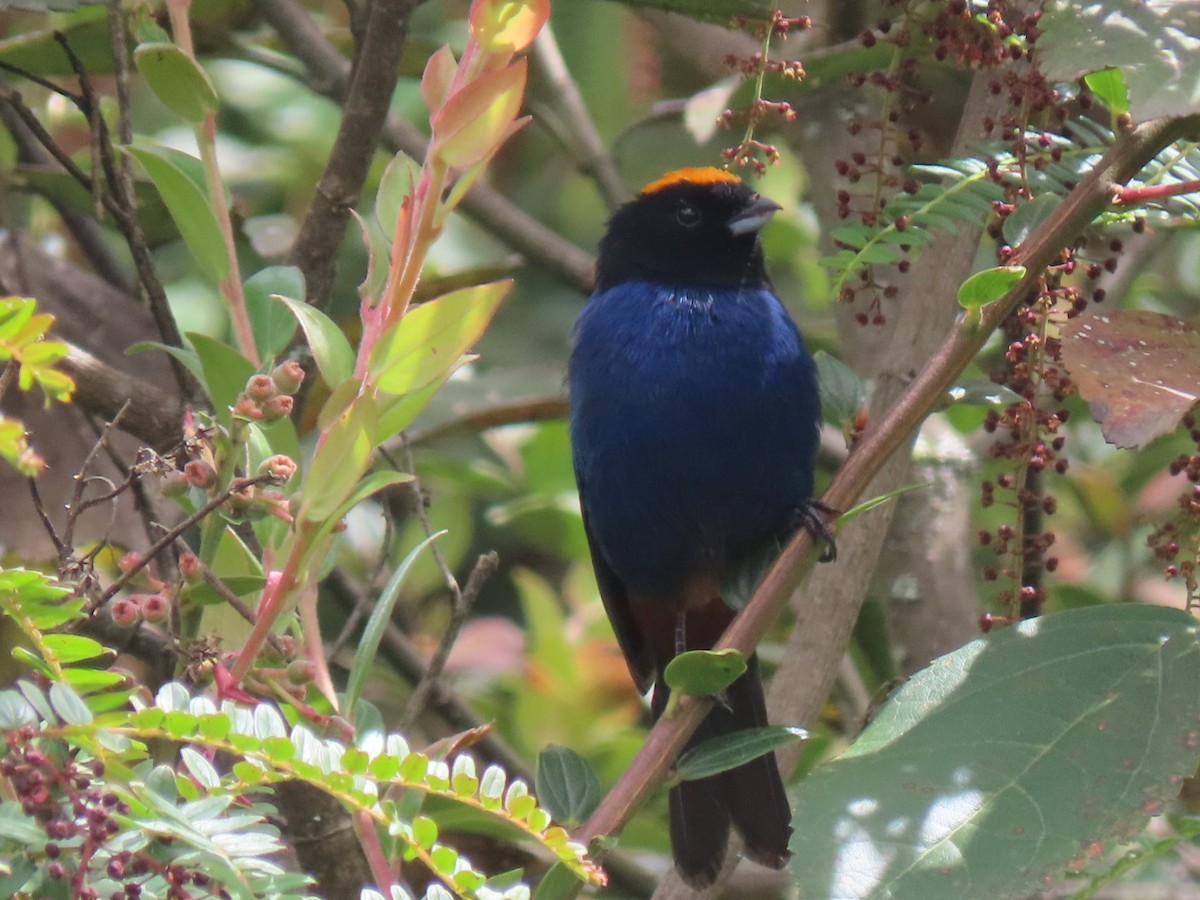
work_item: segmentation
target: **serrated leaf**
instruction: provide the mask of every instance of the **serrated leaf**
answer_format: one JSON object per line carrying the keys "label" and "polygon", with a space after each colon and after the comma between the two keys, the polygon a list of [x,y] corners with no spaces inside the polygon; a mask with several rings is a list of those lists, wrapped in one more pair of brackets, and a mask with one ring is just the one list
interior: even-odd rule
{"label": "serrated leaf", "polygon": [[144,141],[123,149],[139,162],[153,182],[194,259],[204,272],[215,281],[228,276],[229,262],[217,218],[207,197],[198,185],[186,174],[169,150]]}
{"label": "serrated leaf", "polygon": [[899,690],[842,758],[817,768],[797,789],[791,871],[812,896],[917,898],[1022,897],[1044,891],[1066,875],[1085,873],[1092,857],[1083,850],[1095,846],[1100,854],[1134,837],[1178,790],[1178,780],[1194,772],[1200,756],[1200,646],[1195,619],[1177,609],[1131,604],[1111,604],[1029,619],[934,661]]}
{"label": "serrated leaf", "polygon": [[805,729],[794,726],[766,726],[729,733],[708,740],[690,749],[680,757],[676,765],[676,774],[682,780],[697,780],[730,770],[787,744],[806,739],[808,734]]}
{"label": "serrated leaf", "polygon": [[719,650],[693,650],[678,655],[666,666],[664,677],[671,691],[690,696],[710,696],[718,693],[747,671],[746,657],[736,649]]}
{"label": "serrated leaf", "polygon": [[140,45],[134,52],[134,63],[152,91],[167,108],[187,121],[195,123],[202,121],[206,114],[217,112],[219,105],[216,89],[207,74],[194,59],[173,43],[155,42]]}
{"label": "serrated leaf", "polygon": [[277,294],[274,299],[284,304],[292,313],[300,324],[318,367],[327,384],[332,387],[342,384],[353,374],[355,359],[354,350],[335,322],[318,309],[300,300]]}
{"label": "serrated leaf", "polygon": [[569,748],[551,744],[538,753],[535,781],[536,790],[539,801],[553,816],[555,820],[569,826],[573,826],[586,820],[596,808],[601,797],[601,788],[599,779],[592,767],[580,756]]}
{"label": "serrated leaf", "polygon": [[958,289],[957,298],[959,305],[968,310],[974,310],[1000,299],[1026,275],[1025,266],[1000,266],[978,272],[966,279]]}

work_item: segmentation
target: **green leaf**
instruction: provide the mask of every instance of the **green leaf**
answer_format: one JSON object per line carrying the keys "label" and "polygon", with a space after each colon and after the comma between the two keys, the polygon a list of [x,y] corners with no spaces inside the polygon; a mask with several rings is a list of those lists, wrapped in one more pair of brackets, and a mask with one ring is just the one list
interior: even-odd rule
{"label": "green leaf", "polygon": [[1026,620],[934,661],[899,690],[846,753],[817,769],[797,788],[791,871],[812,896],[917,898],[1022,897],[1043,892],[1067,874],[1086,875],[1093,846],[1103,855],[1139,833],[1151,815],[1163,810],[1200,761],[1200,646],[1195,619],[1176,608],[1110,603]]}
{"label": "green leaf", "polygon": [[688,651],[677,656],[667,665],[664,675],[667,684],[673,692],[691,696],[711,696],[723,690],[747,670],[746,659],[742,653],[733,649]]}
{"label": "green leaf", "polygon": [[822,350],[818,350],[813,356],[817,366],[822,418],[843,430],[852,426],[856,416],[867,400],[866,388],[856,373],[841,361]]}
{"label": "green leaf", "polygon": [[965,309],[974,310],[1000,299],[1026,275],[1025,266],[1001,266],[984,270],[969,277],[959,288],[957,296],[958,302]]}
{"label": "green leaf", "polygon": [[391,394],[402,395],[423,387],[451,368],[468,348],[478,340],[512,285],[510,279],[458,290],[410,309],[404,317],[382,335],[371,352],[370,369],[378,374],[376,384],[380,390]]}
{"label": "green leaf", "polygon": [[535,779],[535,789],[539,801],[551,814],[558,823],[571,828],[586,820],[596,808],[601,797],[601,786],[598,776],[586,760],[569,748],[551,744],[546,747],[538,754]]}
{"label": "green leaf", "polygon": [[14,731],[25,726],[36,726],[39,719],[38,713],[31,703],[16,691],[10,690],[0,691],[0,730],[7,731]]}
{"label": "green leaf", "polygon": [[300,324],[323,378],[330,387],[337,387],[353,375],[355,363],[355,353],[349,342],[335,322],[319,310],[301,300],[297,300],[285,295],[275,294],[273,299],[285,304]]}
{"label": "green leaf", "polygon": [[296,321],[292,314],[273,300],[274,295],[294,297],[305,297],[305,281],[302,273],[296,266],[272,266],[261,270],[245,281],[243,289],[256,347],[261,358],[271,360],[287,348],[295,331]]}
{"label": "green leaf", "polygon": [[154,94],[174,113],[187,121],[195,123],[203,120],[206,114],[217,112],[219,105],[216,89],[207,74],[194,59],[173,43],[156,42],[143,44],[134,51],[135,64]]}
{"label": "green leaf", "polygon": [[358,645],[349,675],[343,708],[353,710],[360,698],[377,651],[400,595],[401,590],[410,570],[422,551],[445,532],[443,531],[429,536],[408,553],[393,573],[373,609]]}
{"label": "green leaf", "polygon": [[533,900],[572,900],[580,896],[585,885],[563,862],[556,862],[547,872],[539,882],[533,895]]}
{"label": "green leaf", "polygon": [[94,659],[113,652],[97,641],[86,636],[70,634],[50,634],[43,637],[44,645],[57,661],[63,664],[68,665],[82,661]]}
{"label": "green leaf", "polygon": [[360,396],[350,406],[328,429],[324,443],[319,446],[306,474],[302,506],[298,518],[302,521],[321,521],[326,519],[345,502],[366,470],[376,443],[376,410],[374,401],[369,396]]}
{"label": "green leaf", "polygon": [[1033,230],[1056,209],[1063,199],[1053,193],[1046,192],[1037,195],[1029,201],[1022,204],[1003,220],[1002,232],[1005,240],[1011,247],[1018,247],[1032,234]]}
{"label": "green leaf", "polygon": [[787,744],[806,739],[808,734],[805,729],[795,726],[765,726],[730,733],[705,741],[680,756],[676,766],[676,774],[680,780],[696,780],[730,770]]}
{"label": "green leaf", "polygon": [[204,384],[214,407],[216,418],[227,427],[232,421],[231,408],[246,385],[247,381],[255,372],[254,365],[228,344],[199,333],[188,332],[186,336],[195,351],[200,364]]}
{"label": "green leaf", "polygon": [[839,521],[843,523],[855,517],[904,495],[922,489],[929,488],[933,484],[926,482],[903,486],[887,493],[873,497],[858,504],[839,516]]}
{"label": "green leaf", "polygon": [[1107,68],[1084,76],[1084,81],[1088,88],[1100,99],[1109,110],[1114,117],[1129,112],[1129,99],[1124,76],[1120,68]]}
{"label": "green leaf", "polygon": [[91,723],[93,719],[92,713],[82,698],[68,685],[62,682],[51,683],[48,694],[51,705],[64,722],[71,725],[86,725]]}
{"label": "green leaf", "polygon": [[124,150],[140,163],[150,177],[168,209],[185,243],[200,268],[213,280],[220,280],[229,274],[229,262],[218,221],[206,194],[185,172],[176,157],[184,155],[142,140]]}

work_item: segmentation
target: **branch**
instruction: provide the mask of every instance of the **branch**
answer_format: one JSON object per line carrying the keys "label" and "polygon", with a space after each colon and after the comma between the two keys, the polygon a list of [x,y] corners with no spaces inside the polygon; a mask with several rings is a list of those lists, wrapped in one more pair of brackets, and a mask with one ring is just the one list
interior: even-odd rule
{"label": "branch", "polygon": [[182,408],[177,398],[153,384],[134,377],[110,366],[81,348],[68,343],[68,355],[58,363],[59,367],[73,378],[76,384],[73,404],[84,411],[105,420],[113,420],[122,409],[120,428],[159,451],[178,443],[181,435]]}
{"label": "branch", "polygon": [[361,199],[362,188],[375,153],[397,79],[400,56],[406,44],[408,22],[417,0],[373,0],[367,6],[352,68],[335,50],[332,56],[324,52],[325,39],[301,10],[289,0],[264,0],[259,5],[265,17],[290,46],[298,45],[306,51],[294,50],[310,67],[335,65],[342,76],[329,84],[337,84],[342,104],[342,118],[338,134],[309,209],[290,254],[290,261],[304,272],[309,303],[324,305],[332,282],[336,258],[352,211]]}
{"label": "branch", "polygon": [[534,70],[553,90],[558,113],[562,116],[564,128],[553,130],[576,159],[578,168],[593,179],[610,211],[631,199],[631,195],[601,137],[562,55],[551,27],[548,21],[535,39],[533,56]]}
{"label": "branch", "polygon": [[[1200,116],[1150,121],[1124,134],[1094,168],[1017,251],[1013,264],[1027,266],[1027,275],[1001,299],[983,309],[980,323],[973,323],[961,315],[947,341],[921,371],[896,404],[868,429],[821,499],[833,509],[850,509],[898,448],[903,447],[992,333],[1033,289],[1044,268],[1111,202],[1115,187],[1128,181],[1159,151],[1200,123]],[[575,839],[587,843],[600,836],[617,834],[655,786],[664,778],[675,758],[711,706],[712,698],[684,697],[675,715],[656,723],[638,754],[590,819],[576,832]],[[741,614],[737,616],[715,647],[751,652],[802,581],[811,561],[812,537],[803,529],[786,547]]]}

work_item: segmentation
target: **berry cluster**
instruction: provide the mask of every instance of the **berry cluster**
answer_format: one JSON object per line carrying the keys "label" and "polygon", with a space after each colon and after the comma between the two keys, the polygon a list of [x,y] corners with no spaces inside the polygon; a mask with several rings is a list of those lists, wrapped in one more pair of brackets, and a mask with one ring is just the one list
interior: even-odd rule
{"label": "berry cluster", "polygon": [[769,55],[770,44],[774,37],[784,41],[791,32],[809,30],[812,24],[808,16],[788,17],[776,9],[768,20],[750,20],[743,16],[734,17],[734,26],[748,32],[762,43],[762,51],[745,57],[730,55],[724,60],[729,68],[756,82],[754,96],[746,110],[725,109],[718,119],[718,125],[725,127],[744,126],[744,137],[738,145],[721,151],[727,163],[740,167],[752,167],[759,176],[764,173],[767,165],[777,164],[780,158],[777,146],[754,138],[755,128],[770,122],[791,122],[797,117],[789,102],[768,100],[762,96],[764,76],[770,71],[787,79],[798,81],[805,76],[803,65],[797,60],[772,60]]}
{"label": "berry cluster", "polygon": [[67,882],[70,896],[76,900],[138,900],[146,890],[173,900],[226,897],[230,896],[202,871],[167,861],[171,839],[164,836],[153,838],[141,851],[117,850],[113,843],[124,828],[118,818],[130,815],[130,805],[103,784],[104,766],[99,761],[81,762],[69,755],[60,743],[40,737],[31,725],[4,735],[5,754],[0,759],[0,775],[9,783],[22,809],[46,834],[40,867],[51,882]]}
{"label": "berry cluster", "polygon": [[1189,608],[1200,607],[1200,425],[1195,414],[1186,415],[1183,423],[1196,447],[1196,453],[1184,453],[1171,462],[1168,470],[1172,476],[1183,476],[1191,484],[1176,497],[1176,510],[1174,516],[1162,524],[1149,536],[1148,541],[1156,559],[1166,563],[1165,571],[1168,578],[1181,579],[1186,587]]}

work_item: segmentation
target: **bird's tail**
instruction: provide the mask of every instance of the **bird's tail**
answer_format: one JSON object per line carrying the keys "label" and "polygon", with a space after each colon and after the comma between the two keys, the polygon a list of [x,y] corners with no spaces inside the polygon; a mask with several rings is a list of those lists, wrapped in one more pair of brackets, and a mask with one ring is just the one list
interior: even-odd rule
{"label": "bird's tail", "polygon": [[[774,754],[768,753],[734,769],[703,779],[683,782],[671,789],[669,799],[670,835],[675,865],[682,878],[696,890],[713,883],[722,865],[731,824],[744,839],[746,855],[758,863],[779,870],[788,863],[791,812]],[[750,657],[747,671],[730,686],[699,727],[687,748],[720,735],[767,725],[765,704],[756,655]]]}

